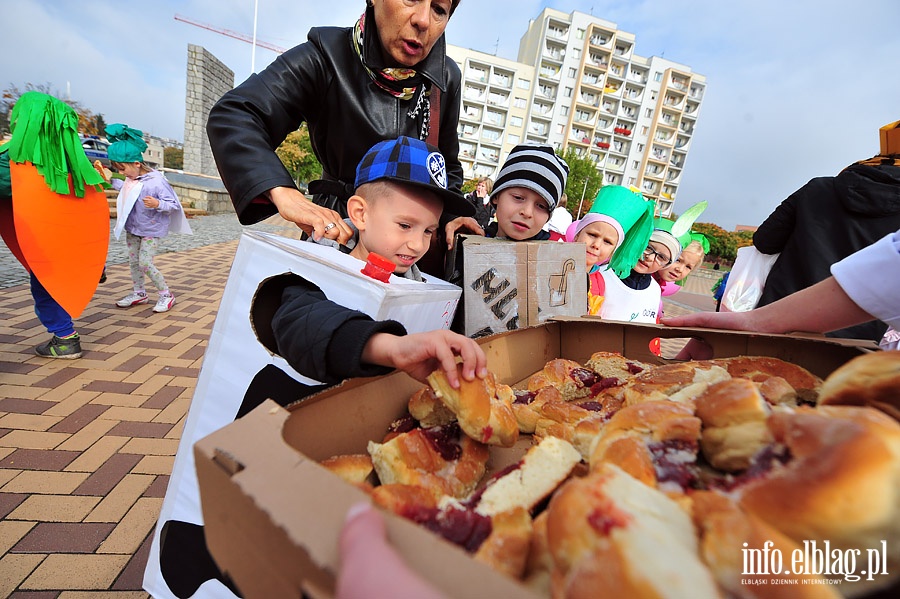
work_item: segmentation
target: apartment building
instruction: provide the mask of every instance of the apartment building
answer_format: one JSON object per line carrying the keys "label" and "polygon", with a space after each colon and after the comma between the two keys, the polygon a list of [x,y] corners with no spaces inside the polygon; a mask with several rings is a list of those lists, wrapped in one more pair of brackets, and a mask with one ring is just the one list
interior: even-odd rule
{"label": "apartment building", "polygon": [[562,152],[570,147],[595,163],[605,183],[633,186],[657,202],[659,215],[668,216],[672,210],[706,86],[706,77],[691,71],[690,67],[659,57],[643,57],[635,54],[635,34],[618,30],[617,24],[576,11],[567,14],[547,7],[530,25],[521,39],[516,62],[448,45],[448,54],[462,67],[464,83],[460,123],[461,158],[466,177],[494,176],[510,148],[521,141],[548,143]]}

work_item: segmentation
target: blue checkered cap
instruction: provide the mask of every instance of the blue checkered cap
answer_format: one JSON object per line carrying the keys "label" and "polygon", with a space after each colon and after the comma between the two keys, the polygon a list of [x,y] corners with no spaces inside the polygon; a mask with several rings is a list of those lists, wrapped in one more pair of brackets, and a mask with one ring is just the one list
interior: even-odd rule
{"label": "blue checkered cap", "polygon": [[396,139],[382,141],[376,144],[364,155],[357,168],[355,183],[355,187],[381,180],[387,180],[426,189],[436,194],[444,203],[445,211],[460,216],[474,216],[474,207],[459,193],[448,189],[448,179],[445,159],[438,149],[420,140],[402,135]]}

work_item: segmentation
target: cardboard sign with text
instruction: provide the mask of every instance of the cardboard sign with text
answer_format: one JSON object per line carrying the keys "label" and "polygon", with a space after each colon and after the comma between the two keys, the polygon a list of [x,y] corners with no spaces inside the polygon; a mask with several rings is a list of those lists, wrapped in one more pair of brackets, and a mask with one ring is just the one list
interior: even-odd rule
{"label": "cardboard sign with text", "polygon": [[450,257],[450,264],[462,265],[461,272],[453,273],[464,291],[455,328],[469,337],[480,337],[494,333],[537,325],[555,316],[581,316],[587,313],[587,280],[585,268],[585,245],[545,241],[517,242],[473,236],[460,236]]}
{"label": "cardboard sign with text", "polygon": [[[174,537],[174,525],[180,530],[196,530],[203,523],[192,448],[197,440],[234,421],[236,415],[248,405],[266,399],[275,388],[290,389],[292,380],[309,386],[319,383],[298,373],[277,353],[271,327],[272,316],[280,303],[281,291],[295,276],[316,284],[331,301],[362,312],[377,320],[397,319],[411,333],[449,328],[460,296],[460,288],[427,275],[424,283],[392,276],[387,284],[361,274],[364,262],[329,247],[250,230],[242,235],[225,287],[179,445],[144,576],[144,588],[156,598],[179,598],[183,593],[174,592],[166,582],[179,579],[182,570],[191,571],[193,555],[173,555],[178,549],[165,548],[166,558],[161,560],[161,531],[170,522],[169,535]],[[217,581],[209,580],[194,596],[235,597],[232,593]],[[179,571],[165,570],[173,564],[178,564]]]}

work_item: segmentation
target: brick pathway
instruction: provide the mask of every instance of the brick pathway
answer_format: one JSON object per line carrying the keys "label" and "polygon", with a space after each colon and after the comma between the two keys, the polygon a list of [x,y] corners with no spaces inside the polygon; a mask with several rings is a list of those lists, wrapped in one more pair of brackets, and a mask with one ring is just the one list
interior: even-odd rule
{"label": "brick pathway", "polygon": [[[49,336],[34,315],[31,296],[25,283],[0,290],[0,464],[0,596],[20,599],[148,597],[140,588],[151,536],[161,505],[177,445],[237,243],[229,241],[158,255],[156,261],[178,299],[174,309],[166,314],[152,314],[152,303],[129,309],[115,308],[114,301],[131,290],[127,263],[109,264],[108,277],[76,324],[83,339],[84,358],[77,360],[47,360],[34,355],[31,348]],[[670,305],[667,313],[695,309],[688,305]],[[294,236],[297,229],[278,231]]]}

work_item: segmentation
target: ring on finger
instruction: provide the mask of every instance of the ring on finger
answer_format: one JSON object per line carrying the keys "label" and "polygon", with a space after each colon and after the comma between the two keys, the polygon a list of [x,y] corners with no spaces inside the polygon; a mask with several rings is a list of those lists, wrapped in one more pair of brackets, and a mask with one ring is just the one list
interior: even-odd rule
{"label": "ring on finger", "polygon": [[332,222],[330,223],[328,223],[324,228],[324,232],[326,232],[326,233],[337,226],[336,223]]}

